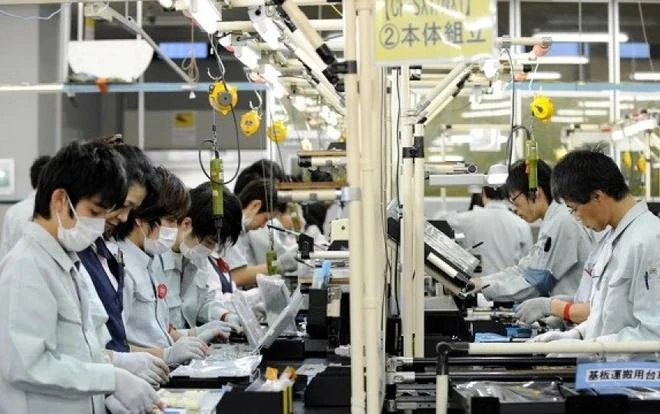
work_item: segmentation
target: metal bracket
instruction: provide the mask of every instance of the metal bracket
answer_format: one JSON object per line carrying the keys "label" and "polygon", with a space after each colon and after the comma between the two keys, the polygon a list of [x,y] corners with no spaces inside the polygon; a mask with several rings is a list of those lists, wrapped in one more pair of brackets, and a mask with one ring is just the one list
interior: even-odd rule
{"label": "metal bracket", "polygon": [[388,372],[386,375],[386,384],[391,385],[391,384],[410,383],[415,382],[415,372]]}
{"label": "metal bracket", "polygon": [[357,62],[354,60],[348,60],[346,61],[333,63],[331,66],[333,72],[340,74],[357,74]]}

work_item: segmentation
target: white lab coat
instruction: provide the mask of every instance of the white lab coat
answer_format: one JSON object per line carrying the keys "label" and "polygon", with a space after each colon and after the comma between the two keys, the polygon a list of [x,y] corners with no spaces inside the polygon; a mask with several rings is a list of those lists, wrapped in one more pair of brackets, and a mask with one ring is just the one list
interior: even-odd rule
{"label": "white lab coat", "polygon": [[[207,268],[200,269],[179,253],[170,251],[159,256],[159,261],[163,269],[168,285],[168,291],[167,302],[169,306],[170,323],[174,328],[183,329],[194,327],[215,320],[219,320],[227,311],[220,301],[216,300],[215,294],[208,285],[209,273]],[[208,261],[204,262],[209,265]]]}
{"label": "white lab coat", "polygon": [[11,250],[21,237],[26,226],[32,219],[34,209],[36,192],[32,192],[23,200],[8,208],[3,219],[2,232],[0,235],[0,260]]}
{"label": "white lab coat", "polygon": [[660,220],[649,211],[646,202],[640,201],[625,215],[617,227],[601,240],[596,250],[600,252],[591,269],[587,269],[593,278],[593,287],[591,295],[591,310],[589,318],[577,327],[584,339],[610,341],[660,340],[660,313],[657,308],[660,303]]}
{"label": "white lab coat", "polygon": [[[123,318],[128,342],[133,345],[144,347],[166,348],[172,345],[173,341],[169,333],[169,306],[163,293],[167,294],[167,282],[159,262],[154,266],[154,259],[128,239],[116,243],[122,251],[125,265],[125,273],[123,295]],[[158,297],[159,287],[160,291],[162,297]]]}
{"label": "white lab coat", "polygon": [[[273,247],[278,256],[286,251],[286,233],[265,227],[248,231],[245,235],[245,242],[243,246],[244,249],[243,254],[249,265],[259,265],[266,262],[266,254],[270,247],[270,232],[273,232]],[[282,223],[277,218],[273,218],[270,223],[275,226],[283,227]]]}
{"label": "white lab coat", "polygon": [[484,296],[490,300],[510,301],[521,302],[527,299],[540,296],[556,296],[565,295],[571,297],[575,295],[582,276],[583,266],[592,247],[594,236],[572,217],[565,205],[553,201],[549,206],[540,228],[538,238],[528,255],[522,258],[519,263],[495,274],[488,275],[481,278],[482,286],[488,285],[483,291]]}
{"label": "white lab coat", "polygon": [[[482,271],[475,276],[489,275],[515,265],[528,253],[533,244],[532,232],[529,224],[508,210],[507,206],[503,201],[490,200],[485,207],[475,206],[474,210],[453,214],[447,217],[448,222],[455,231],[464,233],[465,237],[461,244],[474,255],[481,258]],[[483,243],[474,249],[471,248],[479,243]]]}
{"label": "white lab coat", "polygon": [[90,316],[89,291],[76,267],[77,256],[66,252],[44,228],[34,223],[26,223],[23,236],[0,265],[0,414],[50,413],[104,413],[104,394],[115,392],[115,373],[95,335]]}

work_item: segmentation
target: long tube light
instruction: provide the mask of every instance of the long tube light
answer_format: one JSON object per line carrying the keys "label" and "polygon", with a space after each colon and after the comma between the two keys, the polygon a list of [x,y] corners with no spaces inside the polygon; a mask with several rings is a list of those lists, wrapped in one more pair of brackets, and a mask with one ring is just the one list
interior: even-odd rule
{"label": "long tube light", "polygon": [[632,79],[636,81],[660,81],[660,73],[652,72],[634,72],[632,75]]}
{"label": "long tube light", "polygon": [[605,109],[560,109],[557,111],[557,115],[562,116],[607,116],[609,112]]}
{"label": "long tube light", "polygon": [[[533,35],[536,38],[544,38],[550,37],[554,43],[569,42],[600,43],[605,43],[609,42],[611,35],[605,32],[540,32]],[[622,43],[628,42],[629,38],[626,33],[619,33],[618,38],[619,42]]]}
{"label": "long tube light", "polygon": [[471,111],[462,113],[462,118],[470,119],[471,118],[484,118],[500,116],[505,116],[510,115],[511,111],[510,109],[498,109],[500,110],[480,111]]}
{"label": "long tube light", "polygon": [[524,64],[551,64],[560,65],[564,64],[569,65],[573,65],[577,64],[581,65],[589,63],[589,58],[585,56],[548,56],[540,57],[534,60],[530,60],[528,55],[519,55],[514,57],[514,59],[517,63]]}

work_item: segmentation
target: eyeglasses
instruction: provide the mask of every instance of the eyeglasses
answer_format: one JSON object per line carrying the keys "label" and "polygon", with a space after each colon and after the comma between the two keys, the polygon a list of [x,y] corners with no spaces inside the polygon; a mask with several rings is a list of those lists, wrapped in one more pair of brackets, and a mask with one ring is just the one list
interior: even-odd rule
{"label": "eyeglasses", "polygon": [[522,195],[523,193],[524,192],[519,192],[517,195],[512,198],[509,198],[509,202],[512,204],[514,204],[516,199]]}

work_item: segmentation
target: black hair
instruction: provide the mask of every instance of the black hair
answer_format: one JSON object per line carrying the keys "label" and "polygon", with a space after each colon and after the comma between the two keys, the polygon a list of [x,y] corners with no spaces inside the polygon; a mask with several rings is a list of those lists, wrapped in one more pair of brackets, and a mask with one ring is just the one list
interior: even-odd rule
{"label": "black hair", "polygon": [[[213,195],[210,182],[206,182],[189,191],[191,202],[190,208],[186,216],[192,220],[192,232],[200,241],[209,236],[215,237],[217,233],[213,216]],[[223,197],[224,207],[222,225],[220,233],[220,244],[224,244],[229,241],[232,245],[236,243],[241,231],[242,210],[238,198],[226,188],[223,188]]]}
{"label": "black hair", "polygon": [[240,172],[235,182],[234,189],[234,194],[240,194],[245,187],[252,181],[264,178],[270,178],[276,181],[286,181],[286,176],[281,167],[275,162],[266,159],[262,159],[255,162]]}
{"label": "black hair", "polygon": [[40,174],[44,168],[46,164],[51,160],[51,156],[45,155],[37,158],[32,164],[30,168],[30,180],[32,188],[36,189],[38,185]]}
{"label": "black hair", "polygon": [[246,208],[252,201],[257,200],[261,201],[261,206],[258,213],[271,212],[276,210],[277,206],[272,204],[277,200],[277,191],[274,187],[273,182],[269,179],[258,179],[250,182],[238,195],[242,208]]}
{"label": "black hair", "polygon": [[507,194],[505,186],[496,187],[498,188],[488,186],[484,186],[483,191],[485,195],[488,199],[495,200],[504,200],[507,198]]}
{"label": "black hair", "polygon": [[[525,160],[517,160],[509,169],[508,176],[505,185],[509,195],[515,190],[524,193],[525,197],[528,197],[529,189],[527,166]],[[552,172],[552,168],[544,161],[539,159],[537,169],[538,187],[542,189],[549,204],[552,202],[552,197],[550,181]]]}
{"label": "black hair", "polygon": [[480,193],[473,193],[471,196],[470,204],[468,209],[469,211],[473,210],[476,206],[482,207],[484,206],[482,196]]}
{"label": "black hair", "polygon": [[151,226],[156,224],[160,224],[162,218],[172,218],[180,223],[186,215],[190,208],[190,196],[187,189],[181,180],[175,175],[163,167],[160,166],[153,169],[153,173],[148,176],[146,184],[147,195],[140,206],[130,212],[127,221],[118,225],[116,231],[118,239],[122,240],[126,238],[134,228],[136,219],[140,219],[146,222]]}
{"label": "black hair", "polygon": [[148,176],[153,173],[153,166],[151,162],[144,152],[137,147],[132,145],[115,145],[114,148],[124,158],[126,171],[129,185],[136,184],[146,187]]}
{"label": "black hair", "polygon": [[567,153],[557,165],[552,174],[552,193],[555,200],[566,199],[579,203],[584,204],[590,201],[594,191],[599,190],[618,201],[624,198],[630,191],[619,168],[611,158],[601,152],[586,150],[580,150]]}
{"label": "black hair", "polygon": [[50,219],[50,203],[53,191],[64,188],[74,208],[81,199],[100,196],[100,205],[107,209],[123,205],[128,189],[126,174],[122,157],[108,145],[97,142],[74,142],[59,150],[56,154],[46,165],[39,176],[35,201],[34,216],[40,216],[46,219]]}

